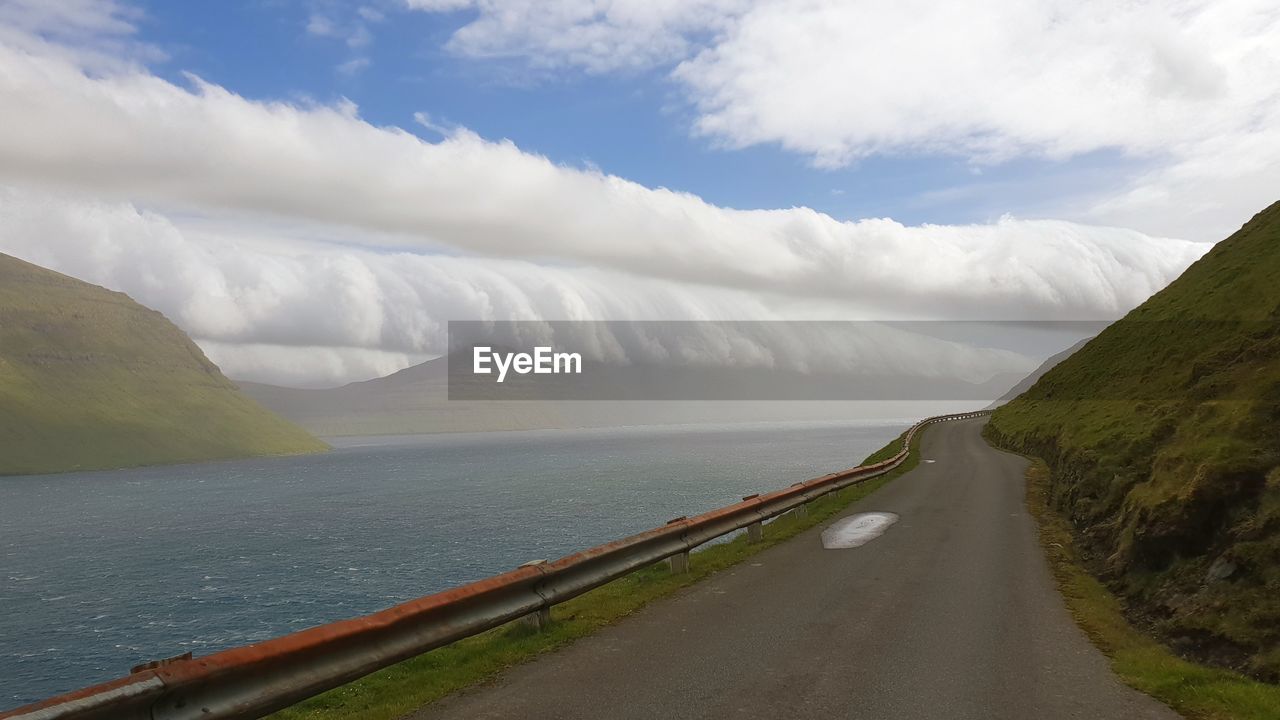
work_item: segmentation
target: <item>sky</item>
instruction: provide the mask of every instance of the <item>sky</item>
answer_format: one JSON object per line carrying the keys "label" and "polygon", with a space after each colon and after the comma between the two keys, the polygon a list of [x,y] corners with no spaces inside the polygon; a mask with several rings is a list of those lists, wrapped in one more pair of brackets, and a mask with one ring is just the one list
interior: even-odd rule
{"label": "sky", "polygon": [[1115,319],[1172,280],[1211,246],[1276,199],[1280,176],[1280,8],[1272,0],[1135,0],[1128,2],[993,0],[975,5],[837,0],[252,0],[200,3],[117,0],[0,0],[0,251],[124,292],[172,318],[233,378],[323,387],[385,374],[441,353],[444,322],[465,319]]}

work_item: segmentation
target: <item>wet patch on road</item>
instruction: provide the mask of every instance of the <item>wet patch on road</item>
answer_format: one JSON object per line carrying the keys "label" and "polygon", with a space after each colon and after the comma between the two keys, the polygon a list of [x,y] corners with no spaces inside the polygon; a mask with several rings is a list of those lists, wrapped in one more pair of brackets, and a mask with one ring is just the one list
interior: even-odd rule
{"label": "wet patch on road", "polygon": [[842,549],[858,547],[879,537],[893,524],[899,519],[897,514],[884,512],[873,512],[853,515],[837,521],[823,531],[821,538],[825,549]]}

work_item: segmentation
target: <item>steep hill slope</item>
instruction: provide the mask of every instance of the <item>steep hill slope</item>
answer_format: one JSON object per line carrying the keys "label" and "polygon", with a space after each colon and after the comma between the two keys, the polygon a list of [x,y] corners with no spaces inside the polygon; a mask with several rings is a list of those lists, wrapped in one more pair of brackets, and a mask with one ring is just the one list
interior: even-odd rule
{"label": "steep hill slope", "polygon": [[1128,600],[1132,613],[1181,652],[1254,673],[1263,679],[1280,680],[1280,206],[1279,202],[1258,215],[1187,270],[1183,276],[1050,371],[1026,393],[995,412],[988,431],[998,443],[1044,457],[1053,471],[1052,500],[1073,522],[1097,572]]}
{"label": "steep hill slope", "polygon": [[240,393],[185,334],[161,315],[120,294],[0,254],[0,475],[117,467],[255,455],[313,452],[325,449],[325,445]]}

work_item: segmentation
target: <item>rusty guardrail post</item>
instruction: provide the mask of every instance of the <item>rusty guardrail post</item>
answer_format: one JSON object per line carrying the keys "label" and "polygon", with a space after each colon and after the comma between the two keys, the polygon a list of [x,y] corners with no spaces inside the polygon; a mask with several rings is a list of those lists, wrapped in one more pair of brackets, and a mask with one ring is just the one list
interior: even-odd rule
{"label": "rusty guardrail post", "polygon": [[[682,574],[688,572],[690,559],[690,551],[686,549],[685,551],[677,553],[668,557],[666,561],[668,565],[670,572],[674,574]],[[666,525],[671,525],[679,523],[685,523],[687,520],[687,516],[680,516],[667,521]]]}
{"label": "rusty guardrail post", "polygon": [[544,607],[534,612],[524,616],[520,620],[521,623],[537,632],[541,632],[547,629],[551,623],[551,611],[550,607]]}
{"label": "rusty guardrail post", "polygon": [[667,560],[670,571],[674,574],[682,574],[689,571],[690,552],[686,551],[670,556]]}
{"label": "rusty guardrail post", "polygon": [[[791,512],[796,518],[801,519],[807,518],[809,514],[809,503],[805,502],[795,507]],[[792,487],[804,486],[804,482],[793,483]]]}
{"label": "rusty guardrail post", "polygon": [[[763,522],[759,520],[746,526],[748,542],[752,544],[763,542]],[[744,502],[759,498],[759,493],[755,493],[741,498]]]}
{"label": "rusty guardrail post", "polygon": [[[540,608],[528,614],[521,617],[519,621],[536,632],[541,632],[547,629],[551,623],[551,609],[549,605]],[[527,562],[517,566],[521,568],[528,567],[535,567],[547,564],[547,559],[540,559]]]}

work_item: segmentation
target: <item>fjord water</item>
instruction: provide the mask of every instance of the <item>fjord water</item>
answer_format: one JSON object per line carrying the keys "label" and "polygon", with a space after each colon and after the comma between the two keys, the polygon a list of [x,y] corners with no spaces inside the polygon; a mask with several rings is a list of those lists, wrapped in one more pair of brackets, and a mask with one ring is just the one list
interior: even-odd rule
{"label": "fjord water", "polygon": [[200,655],[368,612],[503,571],[533,559],[551,559],[691,514],[856,464],[906,428],[908,421],[629,428],[346,439],[329,454],[58,475],[0,478],[0,709],[126,674],[133,664],[190,651]]}

